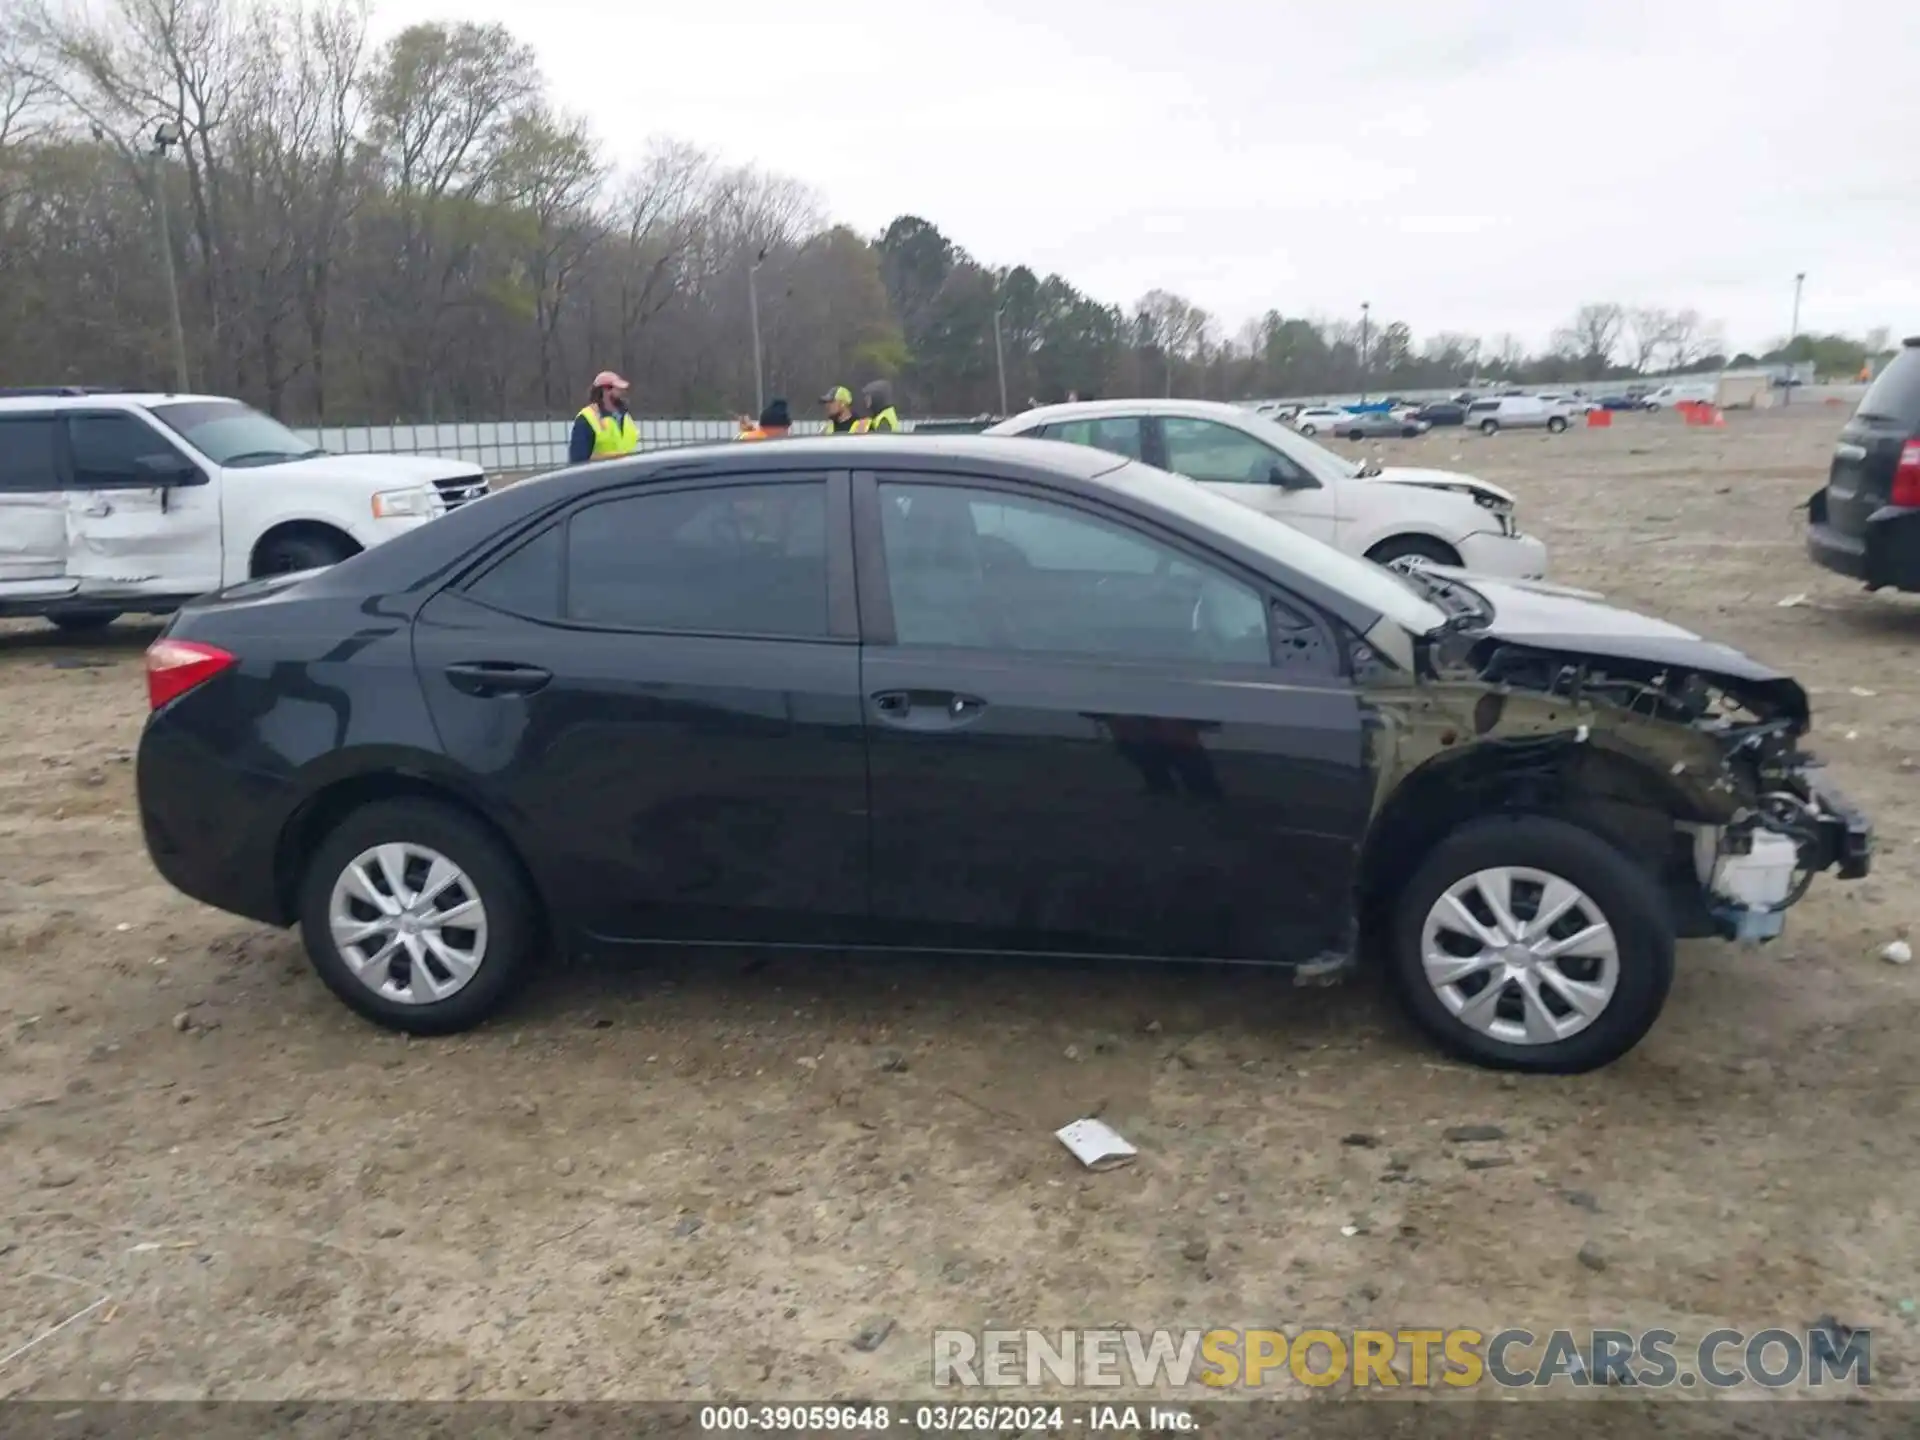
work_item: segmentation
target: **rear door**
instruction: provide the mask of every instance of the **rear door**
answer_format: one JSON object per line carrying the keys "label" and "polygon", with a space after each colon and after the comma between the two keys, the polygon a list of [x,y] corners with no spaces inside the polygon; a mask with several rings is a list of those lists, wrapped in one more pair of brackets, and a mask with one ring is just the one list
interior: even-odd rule
{"label": "rear door", "polygon": [[67,411],[64,421],[68,525],[67,575],[78,582],[80,593],[189,596],[220,588],[222,574],[220,495],[215,480],[140,413],[127,410]]}
{"label": "rear door", "polygon": [[1123,516],[1006,481],[899,473],[855,476],[876,923],[903,945],[1297,961],[1346,944],[1353,859],[1369,803],[1359,707],[1322,619],[1213,555]]}
{"label": "rear door", "polygon": [[487,801],[529,838],[528,855],[572,924],[596,939],[824,943],[846,939],[867,913],[866,770],[845,474],[760,474],[606,492],[543,524],[422,608],[415,629],[415,661],[444,748]]}
{"label": "rear door", "polygon": [[1905,442],[1920,434],[1920,347],[1908,345],[1899,351],[1871,386],[1839,436],[1830,469],[1826,500],[1828,523],[1839,532],[1856,538],[1864,536],[1868,517],[1889,503],[1894,474]]}
{"label": "rear door", "polygon": [[65,571],[67,540],[66,499],[58,461],[60,421],[55,414],[0,413],[0,597],[10,593],[59,593]]}

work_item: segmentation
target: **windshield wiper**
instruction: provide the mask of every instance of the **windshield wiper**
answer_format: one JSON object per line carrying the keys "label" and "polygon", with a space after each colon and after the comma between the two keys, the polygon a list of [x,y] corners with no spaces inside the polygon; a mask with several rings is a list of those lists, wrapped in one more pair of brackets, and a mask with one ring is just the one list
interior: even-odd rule
{"label": "windshield wiper", "polygon": [[278,451],[261,451],[244,452],[228,457],[223,463],[227,465],[238,465],[263,462],[267,463],[288,462],[316,457],[325,454],[324,450],[316,449],[293,453]]}

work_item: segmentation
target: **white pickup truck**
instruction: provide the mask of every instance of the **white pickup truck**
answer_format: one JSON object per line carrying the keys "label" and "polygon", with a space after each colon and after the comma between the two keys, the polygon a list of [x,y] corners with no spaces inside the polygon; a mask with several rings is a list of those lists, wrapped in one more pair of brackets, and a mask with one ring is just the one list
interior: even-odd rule
{"label": "white pickup truck", "polygon": [[98,628],[123,613],[166,614],[190,598],[255,576],[316,568],[337,562],[488,492],[486,476],[473,463],[429,457],[331,455],[313,448],[281,423],[233,399],[67,387],[0,391],[0,616],[43,616],[66,629]]}

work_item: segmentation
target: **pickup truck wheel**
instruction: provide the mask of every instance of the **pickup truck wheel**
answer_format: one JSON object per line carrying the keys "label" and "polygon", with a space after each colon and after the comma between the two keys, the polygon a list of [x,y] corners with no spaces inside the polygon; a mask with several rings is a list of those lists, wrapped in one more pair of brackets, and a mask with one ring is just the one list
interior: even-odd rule
{"label": "pickup truck wheel", "polygon": [[534,899],[512,854],[485,827],[456,809],[412,798],[372,803],[348,815],[318,846],[306,870],[299,912],[305,946],[322,981],[351,1009],[387,1028],[418,1034],[447,1034],[470,1028],[498,1008],[531,971],[541,931]]}
{"label": "pickup truck wheel", "polygon": [[256,555],[253,571],[255,577],[288,574],[335,565],[356,552],[352,542],[344,537],[321,530],[298,530],[271,537],[263,543]]}
{"label": "pickup truck wheel", "polygon": [[104,629],[118,619],[121,612],[104,610],[56,612],[47,617],[60,630],[71,633],[93,633]]}
{"label": "pickup truck wheel", "polygon": [[1485,1067],[1545,1073],[1579,1073],[1605,1066],[1631,1050],[1652,1026],[1666,1000],[1674,969],[1674,928],[1654,880],[1634,861],[1596,833],[1558,819],[1521,814],[1471,822],[1441,840],[1397,899],[1390,962],[1399,994],[1415,1022],[1447,1050]]}

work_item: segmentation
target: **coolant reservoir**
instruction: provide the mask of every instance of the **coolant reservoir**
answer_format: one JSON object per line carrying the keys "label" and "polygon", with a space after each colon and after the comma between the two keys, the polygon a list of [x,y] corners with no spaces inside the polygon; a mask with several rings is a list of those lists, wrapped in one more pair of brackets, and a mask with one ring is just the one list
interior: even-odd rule
{"label": "coolant reservoir", "polygon": [[1798,848],[1792,838],[1760,829],[1752,835],[1750,854],[1721,856],[1715,866],[1711,889],[1720,898],[1750,909],[1770,909],[1783,903],[1790,893],[1799,861]]}

